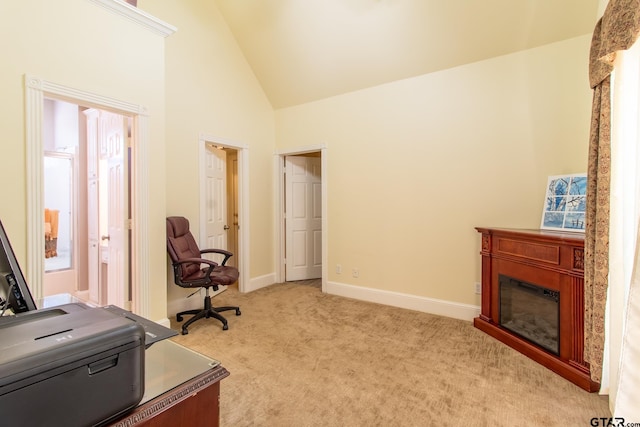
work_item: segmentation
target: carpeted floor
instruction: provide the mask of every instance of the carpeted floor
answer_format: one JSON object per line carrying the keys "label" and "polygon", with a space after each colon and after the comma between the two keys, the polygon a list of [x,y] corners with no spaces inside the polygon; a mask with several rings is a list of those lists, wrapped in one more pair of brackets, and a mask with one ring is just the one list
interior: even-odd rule
{"label": "carpeted floor", "polygon": [[[220,361],[230,374],[221,384],[221,426],[573,426],[588,426],[592,417],[611,417],[606,397],[588,393],[512,349],[476,329],[468,322],[323,294],[318,282],[276,284],[248,294],[240,294],[234,286],[215,298],[214,305],[240,305],[243,314],[237,317],[231,312],[226,312],[230,330],[223,331],[219,322],[213,319],[200,320],[191,326],[188,335],[172,338],[177,342]],[[174,319],[171,327],[180,329]]]}

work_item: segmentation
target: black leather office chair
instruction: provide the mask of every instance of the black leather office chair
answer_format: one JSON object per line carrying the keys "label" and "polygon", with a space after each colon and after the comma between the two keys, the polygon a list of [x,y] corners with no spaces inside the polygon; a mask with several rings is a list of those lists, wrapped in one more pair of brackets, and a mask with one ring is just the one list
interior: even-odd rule
{"label": "black leather office chair", "polygon": [[[234,310],[237,317],[241,315],[240,308],[235,306],[213,307],[209,293],[209,287],[216,291],[220,285],[226,286],[235,283],[240,275],[235,267],[225,265],[227,261],[233,254],[225,250],[219,249],[199,249],[193,236],[189,230],[189,221],[183,217],[174,216],[166,218],[167,232],[167,250],[173,264],[174,280],[177,285],[186,288],[205,288],[204,306],[203,310],[189,310],[176,314],[177,322],[182,322],[184,315],[195,315],[182,325],[182,335],[188,334],[188,326],[199,319],[213,317],[222,322],[224,331],[228,329],[227,321],[219,312]],[[220,264],[201,257],[206,253],[214,253],[222,255],[224,259]]]}

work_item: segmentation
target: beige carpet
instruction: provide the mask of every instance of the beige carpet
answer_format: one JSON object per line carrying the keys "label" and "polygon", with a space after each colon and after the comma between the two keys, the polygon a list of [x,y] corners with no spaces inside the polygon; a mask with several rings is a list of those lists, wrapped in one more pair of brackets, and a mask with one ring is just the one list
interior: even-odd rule
{"label": "beige carpet", "polygon": [[229,331],[223,331],[215,319],[200,320],[191,326],[188,335],[175,337],[175,341],[220,361],[231,374],[221,382],[221,426],[565,426],[589,426],[591,417],[610,417],[606,397],[588,393],[540,365],[476,329],[468,322],[323,294],[317,284],[288,283],[275,285],[247,294],[240,294],[234,286],[214,299],[214,305],[238,304],[243,312],[240,317],[228,311]]}

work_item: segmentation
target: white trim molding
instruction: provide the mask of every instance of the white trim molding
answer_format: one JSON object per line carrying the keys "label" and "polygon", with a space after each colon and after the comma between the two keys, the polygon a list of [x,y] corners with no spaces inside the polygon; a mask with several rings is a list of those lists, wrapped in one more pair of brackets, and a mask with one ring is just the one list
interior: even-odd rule
{"label": "white trim molding", "polygon": [[253,291],[269,286],[276,284],[275,277],[276,277],[274,272],[269,274],[253,278],[246,283],[245,288],[246,286],[245,292],[249,292]]}
{"label": "white trim molding", "polygon": [[27,276],[35,299],[43,298],[44,254],[44,220],[43,143],[43,122],[44,98],[50,98],[63,100],[87,107],[110,110],[132,118],[135,135],[133,149],[132,200],[132,269],[131,273],[133,282],[133,311],[144,317],[148,316],[150,292],[150,264],[148,231],[149,215],[149,149],[150,143],[149,120],[147,109],[143,106],[56,84],[31,75],[24,75],[25,92],[27,205]]}
{"label": "white trim molding", "polygon": [[370,302],[443,316],[467,321],[471,321],[480,314],[480,307],[478,306],[453,302],[390,291],[356,286],[335,282],[328,282],[326,292],[330,294]]}
{"label": "white trim molding", "polygon": [[127,19],[131,20],[148,29],[166,38],[178,30],[177,28],[147,13],[140,9],[129,4],[122,0],[88,0],[91,2],[103,7],[108,10]]}
{"label": "white trim molding", "polygon": [[161,319],[155,322],[162,326],[167,327],[165,328],[169,328],[171,327],[171,323],[169,319],[165,317],[166,318]]}
{"label": "white trim molding", "polygon": [[314,144],[316,145],[311,145],[294,148],[282,150],[277,150],[275,153],[276,155],[285,156],[299,155],[316,152],[320,152],[328,147],[324,144]]}

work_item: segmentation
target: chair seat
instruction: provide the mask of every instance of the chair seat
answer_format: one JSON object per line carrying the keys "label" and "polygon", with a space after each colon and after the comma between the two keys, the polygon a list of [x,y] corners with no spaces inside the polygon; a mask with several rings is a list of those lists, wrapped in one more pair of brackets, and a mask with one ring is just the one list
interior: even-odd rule
{"label": "chair seat", "polygon": [[[227,286],[236,282],[239,277],[239,273],[236,268],[228,266],[216,266],[213,271],[215,275],[215,284]],[[196,287],[200,287],[199,282],[206,278],[207,268],[203,268],[190,275],[186,276],[181,280],[184,282],[194,282]]]}

